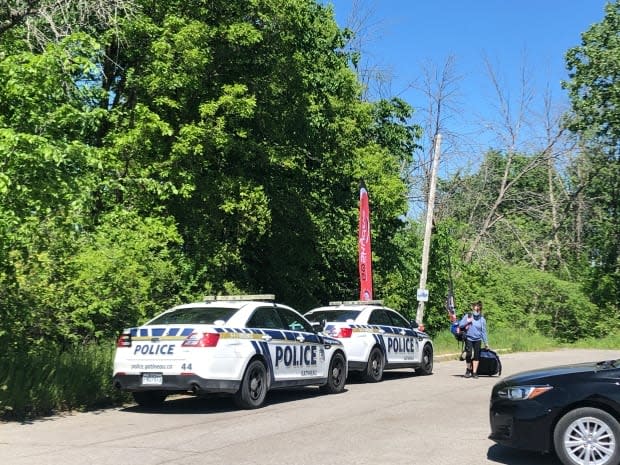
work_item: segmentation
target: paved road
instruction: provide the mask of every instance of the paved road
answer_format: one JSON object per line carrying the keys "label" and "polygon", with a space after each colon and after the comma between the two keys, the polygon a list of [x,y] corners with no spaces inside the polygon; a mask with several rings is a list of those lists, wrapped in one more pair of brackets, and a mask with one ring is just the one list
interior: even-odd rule
{"label": "paved road", "polygon": [[[559,465],[554,457],[513,450],[498,446],[488,439],[488,401],[491,387],[499,378],[463,379],[464,363],[456,361],[436,362],[434,375],[426,377],[416,376],[406,370],[387,373],[384,381],[377,384],[350,383],[345,393],[328,396],[320,395],[315,388],[269,393],[267,405],[262,410],[238,411],[229,399],[198,399],[181,397],[170,400],[159,410],[147,412],[132,407],[52,417],[25,424],[0,423],[0,464],[5,465],[108,465],[131,464],[148,465],[195,464],[276,465],[337,464],[342,465],[387,464],[469,465],[492,464],[521,465]],[[620,351],[584,350],[565,350],[553,352],[508,354],[502,356],[503,376],[531,367],[620,357]]]}

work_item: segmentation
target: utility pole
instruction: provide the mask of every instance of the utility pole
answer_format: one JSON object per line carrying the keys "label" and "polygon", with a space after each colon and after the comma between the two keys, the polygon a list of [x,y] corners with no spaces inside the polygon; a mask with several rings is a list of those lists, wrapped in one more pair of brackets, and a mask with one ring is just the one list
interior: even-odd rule
{"label": "utility pole", "polygon": [[432,227],[435,198],[437,174],[440,156],[441,134],[437,133],[434,140],[433,154],[431,174],[428,197],[425,231],[423,247],[421,270],[419,290],[426,294],[421,297],[418,291],[418,306],[417,310],[416,321],[419,325],[423,324],[425,301],[428,301],[428,294],[426,290],[426,286]]}

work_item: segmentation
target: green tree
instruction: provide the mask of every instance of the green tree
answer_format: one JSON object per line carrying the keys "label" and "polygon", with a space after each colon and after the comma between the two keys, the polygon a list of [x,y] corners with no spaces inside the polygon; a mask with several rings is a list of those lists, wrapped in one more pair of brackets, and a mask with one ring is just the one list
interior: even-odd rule
{"label": "green tree", "polygon": [[0,100],[0,194],[3,200],[0,210],[2,308],[6,313],[0,331],[18,341],[21,336],[35,342],[45,336],[60,343],[86,341],[113,335],[115,331],[149,317],[161,307],[207,293],[236,291],[275,292],[279,299],[304,309],[329,299],[354,297],[357,293],[357,239],[358,183],[363,177],[371,189],[377,286],[395,291],[405,240],[397,240],[406,208],[406,189],[400,175],[416,142],[417,128],[411,124],[411,107],[397,99],[371,103],[361,100],[361,88],[342,48],[345,39],[328,8],[309,0],[175,1],[139,1],[142,12],[121,19],[117,27],[102,31],[100,22],[88,29],[95,38],[80,33],[31,51],[24,26],[17,25],[2,33]]}
{"label": "green tree", "polygon": [[239,289],[272,291],[285,301],[306,307],[333,297],[350,297],[356,293],[356,262],[357,184],[363,176],[373,191],[378,262],[402,222],[395,219],[406,211],[405,190],[398,173],[417,134],[407,120],[412,110],[401,101],[372,104],[360,101],[361,88],[349,66],[349,59],[341,50],[344,40],[330,9],[308,0],[266,1],[211,2],[208,9],[199,2],[148,3],[147,14],[126,23],[124,36],[132,38],[111,65],[101,66],[107,73],[102,80],[114,96],[110,128],[102,139],[108,155],[109,185],[98,193],[102,209],[117,205],[133,205],[145,212],[155,205],[174,217],[183,237],[184,251],[193,264],[195,280],[211,292],[221,292],[230,284]]}
{"label": "green tree", "polygon": [[620,195],[620,64],[617,58],[620,52],[620,4],[617,0],[606,4],[604,19],[582,34],[581,45],[570,49],[565,56],[570,79],[564,84],[569,93],[572,105],[572,112],[567,120],[568,128],[580,137],[583,152],[573,167],[575,190],[579,192],[579,251],[583,271],[592,300],[620,319]]}
{"label": "green tree", "polygon": [[[26,335],[27,322],[36,321],[39,309],[22,292],[22,270],[18,264],[38,259],[46,251],[32,246],[41,237],[70,237],[73,232],[84,225],[84,211],[88,209],[90,191],[92,187],[92,167],[96,165],[96,151],[88,142],[96,129],[102,116],[100,111],[88,105],[92,98],[97,98],[98,90],[78,85],[78,81],[89,78],[95,70],[93,57],[98,53],[96,43],[85,36],[77,36],[58,44],[52,45],[43,53],[32,53],[19,46],[5,48],[0,60],[0,279],[3,316],[0,320],[0,338],[4,336],[19,340],[19,335]],[[57,272],[53,279],[61,279]]]}

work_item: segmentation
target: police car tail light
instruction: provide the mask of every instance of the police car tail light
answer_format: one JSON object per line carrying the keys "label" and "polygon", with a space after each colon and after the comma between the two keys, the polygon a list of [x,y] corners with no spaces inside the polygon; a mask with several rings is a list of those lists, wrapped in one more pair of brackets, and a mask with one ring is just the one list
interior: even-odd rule
{"label": "police car tail light", "polygon": [[117,340],[117,347],[131,347],[132,344],[131,335],[130,333],[122,333]]}
{"label": "police car tail light", "polygon": [[188,347],[213,347],[217,346],[220,337],[220,333],[193,333],[185,339],[181,346]]}
{"label": "police car tail light", "polygon": [[348,327],[341,327],[343,328],[339,328],[338,332],[335,335],[335,337],[340,338],[350,338],[352,335],[352,328]]}

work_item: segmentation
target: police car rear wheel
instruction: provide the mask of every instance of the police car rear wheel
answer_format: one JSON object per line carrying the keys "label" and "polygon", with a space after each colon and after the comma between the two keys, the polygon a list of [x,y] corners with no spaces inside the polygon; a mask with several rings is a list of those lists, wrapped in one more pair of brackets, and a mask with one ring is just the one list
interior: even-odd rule
{"label": "police car rear wheel", "polygon": [[159,391],[141,391],[139,392],[133,392],[132,395],[135,401],[139,406],[148,408],[149,407],[157,407],[162,405],[166,398],[167,394],[163,392]]}
{"label": "police car rear wheel", "polygon": [[330,362],[327,383],[319,389],[323,392],[333,394],[343,392],[346,381],[346,364],[344,356],[340,353],[335,353]]}
{"label": "police car rear wheel", "polygon": [[424,375],[431,375],[433,368],[433,350],[430,344],[426,344],[423,349],[422,355],[421,366],[415,370],[417,374]]}
{"label": "police car rear wheel", "polygon": [[267,371],[264,364],[258,360],[254,360],[247,367],[240,387],[235,396],[235,401],[238,406],[245,409],[252,409],[260,407],[264,402],[267,391]]}
{"label": "police car rear wheel", "polygon": [[368,360],[367,368],[363,375],[364,380],[368,382],[377,382],[381,381],[383,373],[384,367],[384,360],[383,355],[381,351],[378,347],[374,347],[371,351]]}

